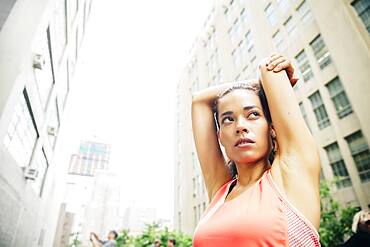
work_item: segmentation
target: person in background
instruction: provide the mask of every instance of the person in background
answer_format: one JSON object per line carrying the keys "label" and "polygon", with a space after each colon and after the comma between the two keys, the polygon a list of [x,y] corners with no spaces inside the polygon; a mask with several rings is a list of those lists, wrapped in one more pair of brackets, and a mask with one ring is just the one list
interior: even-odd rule
{"label": "person in background", "polygon": [[355,233],[341,246],[344,247],[369,247],[370,245],[370,213],[366,211],[360,211],[354,215],[352,227],[352,231]]}
{"label": "person in background", "polygon": [[176,240],[172,238],[170,239],[168,239],[167,243],[167,247],[175,247],[176,245]]}
{"label": "person in background", "polygon": [[156,239],[152,245],[152,247],[160,247],[161,245],[161,243],[159,239]]}
{"label": "person in background", "polygon": [[100,240],[96,233],[90,233],[90,240],[92,243],[93,247],[116,247],[116,240],[118,236],[117,232],[113,230],[108,233],[107,240],[105,241]]}

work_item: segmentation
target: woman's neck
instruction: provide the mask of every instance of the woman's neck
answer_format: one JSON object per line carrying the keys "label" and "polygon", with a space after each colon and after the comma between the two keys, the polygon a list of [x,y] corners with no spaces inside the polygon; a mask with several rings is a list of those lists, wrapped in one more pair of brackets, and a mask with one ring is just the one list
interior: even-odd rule
{"label": "woman's neck", "polygon": [[236,164],[238,175],[238,186],[243,188],[244,187],[248,187],[253,184],[262,176],[265,171],[271,168],[271,166],[268,160],[262,160],[252,164]]}

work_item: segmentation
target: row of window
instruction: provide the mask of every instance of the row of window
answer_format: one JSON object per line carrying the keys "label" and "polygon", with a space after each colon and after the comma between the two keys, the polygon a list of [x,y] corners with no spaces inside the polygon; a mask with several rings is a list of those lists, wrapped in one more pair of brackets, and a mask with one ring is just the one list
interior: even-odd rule
{"label": "row of window", "polygon": [[96,173],[95,172],[97,169],[102,170],[106,170],[108,165],[108,160],[104,159],[99,159],[90,157],[75,155],[73,155],[72,158],[69,169],[69,173],[71,174],[75,174],[88,176],[92,176]]}
{"label": "row of window", "polygon": [[[295,35],[298,29],[297,28],[295,21],[296,16],[300,16],[301,21],[303,24],[307,24],[311,22],[312,22],[313,18],[311,11],[306,1],[303,1],[296,10],[298,14],[299,15],[289,16],[283,25],[286,32],[292,41],[293,40],[295,39]],[[273,35],[272,38],[273,42],[275,45],[278,51],[283,52],[287,48],[287,44],[284,40],[283,30],[278,29]],[[276,24],[277,20],[275,16],[271,10],[268,12],[266,12],[267,17],[271,24],[272,20],[274,20],[273,22],[273,26]],[[270,4],[269,4],[266,9],[265,11],[272,9],[272,5]],[[286,5],[288,2],[284,0],[285,1],[279,1],[280,4]],[[285,8],[286,11],[289,8]],[[290,2],[289,5],[290,7]]]}
{"label": "row of window", "polygon": [[362,21],[369,34],[370,34],[370,1],[368,0],[356,0],[351,3],[358,15]]}
{"label": "row of window", "polygon": [[[352,108],[341,82],[338,76],[325,85],[328,91],[337,113],[339,119],[343,118],[351,113],[352,113]],[[320,130],[330,125],[330,120],[326,110],[325,106],[320,93],[321,92],[317,91],[308,97],[311,103],[314,114],[317,121],[318,127]],[[300,108],[307,125],[310,127],[304,107],[302,101],[300,104]]]}
{"label": "row of window", "polygon": [[254,44],[254,42],[251,36],[251,32],[249,31],[245,34],[244,39],[243,39],[239,42],[238,46],[232,51],[232,56],[234,64],[237,69],[241,67],[241,65],[246,65],[252,62],[252,60],[255,56],[253,52]]}
{"label": "row of window", "polygon": [[[358,131],[346,137],[345,138],[351,153],[353,159],[357,169],[359,177],[362,182],[366,182],[370,181],[370,153],[368,145],[361,131]],[[342,188],[347,187],[352,185],[346,166],[341,154],[340,149],[336,141],[324,148],[327,154],[330,165],[336,178],[336,183],[338,188]]]}
{"label": "row of window", "polygon": [[[280,16],[284,16],[288,13],[291,8],[291,4],[289,0],[276,0],[276,5],[272,2],[269,3],[266,7],[264,11],[268,21],[273,27],[277,24],[279,19],[279,14],[281,15]],[[313,17],[310,9],[306,0],[305,0],[297,7],[296,11],[300,17],[302,23],[306,24],[312,21]],[[291,18],[293,17],[289,17],[287,21],[285,21],[284,25],[288,30],[290,25],[292,27],[293,23],[292,19]],[[292,21],[290,24],[288,21]]]}
{"label": "row of window", "polygon": [[[60,64],[67,42],[67,5],[70,16],[68,23],[71,25],[78,9],[77,1],[71,0],[59,0],[56,5],[50,25],[45,32],[40,36],[39,47],[35,47],[35,52],[45,62],[41,65],[33,67],[35,85],[33,85],[36,89],[42,110],[44,113],[48,107],[47,137],[50,147],[54,148],[59,128],[60,120],[58,105],[64,106],[68,92],[69,71],[68,60],[62,64]],[[3,140],[4,145],[20,167],[27,167],[32,165],[32,168],[37,170],[37,178],[33,181],[32,186],[37,194],[41,195],[43,185],[46,175],[48,167],[48,160],[43,147],[37,150],[35,148],[40,135],[39,131],[40,127],[34,118],[33,111],[37,104],[32,105],[25,88],[17,103],[6,134]],[[54,102],[50,102],[50,96],[57,76],[60,90]],[[91,1],[85,1],[85,14],[90,13]]]}
{"label": "row of window", "polygon": [[200,219],[206,208],[206,204],[204,201],[202,204],[198,204],[198,205],[193,207],[194,224],[194,228],[195,227]]}

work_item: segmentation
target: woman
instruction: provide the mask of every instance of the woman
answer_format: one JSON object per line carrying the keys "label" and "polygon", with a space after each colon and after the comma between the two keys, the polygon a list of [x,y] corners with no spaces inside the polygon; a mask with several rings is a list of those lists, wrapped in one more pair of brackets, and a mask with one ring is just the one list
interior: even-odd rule
{"label": "woman", "polygon": [[[319,177],[320,169],[320,161],[317,147],[301,115],[292,87],[298,80],[293,78],[293,69],[288,59],[278,54],[274,54],[269,59],[259,66],[259,81],[250,81],[246,83],[231,83],[209,88],[193,95],[192,108],[192,120],[194,139],[207,191],[211,202],[197,226],[193,241],[195,247],[208,246],[320,246],[317,231],[320,219]],[[220,143],[237,174],[234,178],[224,157]]]}

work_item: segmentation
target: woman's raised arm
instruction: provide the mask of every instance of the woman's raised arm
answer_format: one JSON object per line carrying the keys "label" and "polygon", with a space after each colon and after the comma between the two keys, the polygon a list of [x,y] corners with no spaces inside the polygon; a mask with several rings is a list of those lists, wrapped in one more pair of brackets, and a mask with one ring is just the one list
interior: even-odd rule
{"label": "woman's raised arm", "polygon": [[320,159],[317,146],[302,116],[293,90],[287,74],[292,69],[289,60],[279,54],[271,57],[272,62],[268,63],[270,65],[261,64],[259,69],[261,82],[267,99],[272,120],[272,124],[276,134],[277,144],[277,153],[272,168],[272,174],[275,181],[284,192],[288,198],[290,202],[294,205],[318,228],[320,219],[319,177],[320,171]]}
{"label": "woman's raised arm", "polygon": [[220,187],[231,179],[231,175],[226,162],[219,145],[217,130],[212,107],[220,92],[233,84],[231,83],[227,83],[205,89],[193,94],[192,105],[192,127],[195,144],[201,168],[208,194],[210,201]]}
{"label": "woman's raised arm", "polygon": [[268,65],[261,63],[259,70],[261,83],[267,99],[274,129],[275,130],[278,144],[278,152],[280,155],[296,153],[298,152],[301,158],[305,160],[305,167],[311,169],[317,174],[320,169],[320,160],[319,158],[316,144],[301,114],[292,86],[287,74],[291,70],[291,65],[288,59],[280,55],[276,55],[271,57],[271,61]]}

